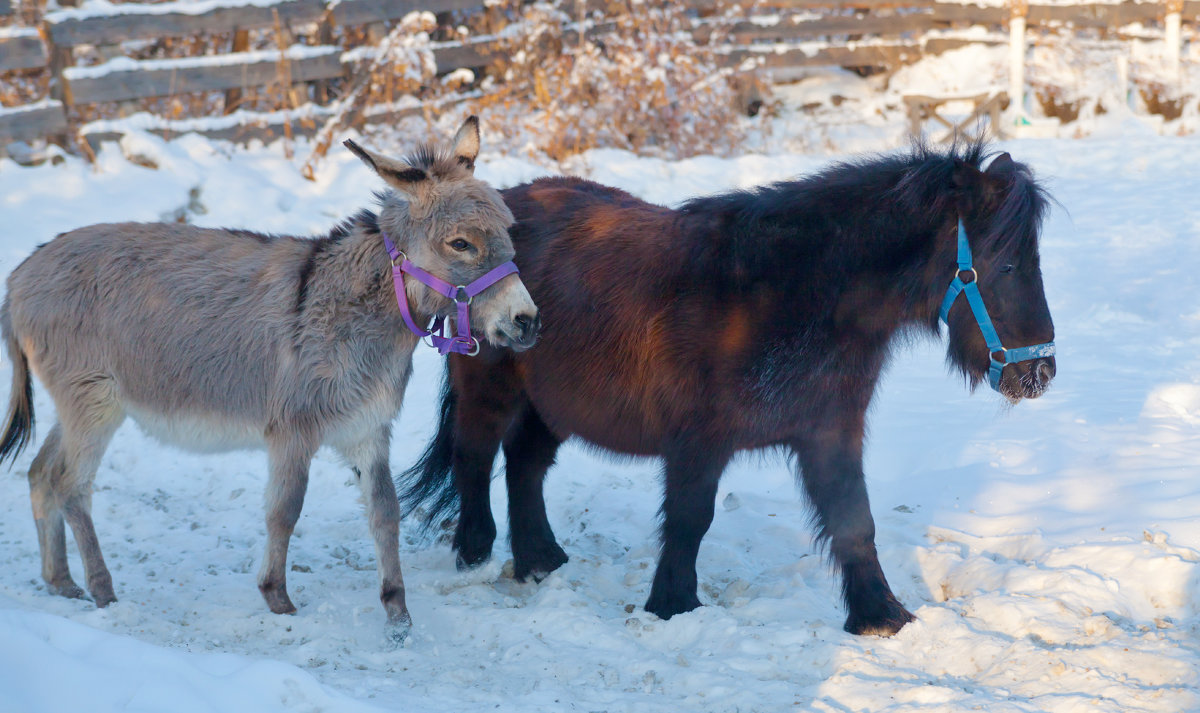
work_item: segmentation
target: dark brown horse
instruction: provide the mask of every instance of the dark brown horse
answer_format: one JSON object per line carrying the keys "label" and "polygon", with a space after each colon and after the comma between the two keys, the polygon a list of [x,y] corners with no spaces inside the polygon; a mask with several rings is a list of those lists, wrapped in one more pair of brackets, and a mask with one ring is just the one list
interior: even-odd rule
{"label": "dark brown horse", "polygon": [[[938,335],[938,310],[954,277],[976,281],[997,333],[1009,347],[1041,346],[1054,338],[1039,267],[1038,236],[1048,199],[1027,168],[1002,153],[983,171],[984,146],[976,145],[939,152],[917,146],[911,153],[836,165],[812,177],[688,201],[678,211],[648,204],[624,192],[575,178],[544,178],[503,192],[517,220],[511,232],[525,282],[546,323],[538,347],[522,354],[485,347],[477,359],[451,358],[438,432],[419,463],[402,477],[407,504],[425,503],[435,523],[458,502],[462,503],[454,543],[462,567],[487,560],[495,537],[488,487],[495,453],[504,444],[512,548],[517,577],[541,577],[568,561],[546,518],[541,485],[561,443],[572,434],[616,453],[663,456],[665,472],[661,555],[646,609],[664,618],[699,607],[695,564],[699,545],[713,518],[718,480],[732,455],[741,450],[783,446],[794,454],[820,537],[841,570],[848,632],[891,635],[913,618],[891,592],[878,560],[862,465],[865,413],[897,335],[916,332]],[[965,300],[956,300],[948,313],[948,359],[974,386],[987,377],[992,354]],[[1042,394],[1055,372],[1051,349],[998,369],[997,390],[1013,402]],[[958,225],[961,220],[975,257],[970,270],[956,271]]]}

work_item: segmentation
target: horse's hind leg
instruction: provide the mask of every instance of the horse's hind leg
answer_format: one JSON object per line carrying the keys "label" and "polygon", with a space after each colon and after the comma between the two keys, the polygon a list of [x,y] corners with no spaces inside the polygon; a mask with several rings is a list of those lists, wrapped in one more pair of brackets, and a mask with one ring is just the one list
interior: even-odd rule
{"label": "horse's hind leg", "polygon": [[305,439],[295,432],[268,437],[269,476],[266,495],[266,522],[268,537],[267,549],[258,577],[258,587],[271,612],[278,614],[293,614],[296,610],[287,593],[285,568],[290,539],[302,509],[311,461],[316,446],[312,439]]}
{"label": "horse's hind leg", "polygon": [[820,537],[828,539],[831,554],[841,569],[843,598],[849,614],[843,628],[850,633],[890,636],[914,618],[894,596],[886,580],[879,561],[874,540],[875,528],[869,505],[862,465],[862,429],[852,426],[844,429],[829,428],[807,436],[796,445],[804,488],[815,511]]}
{"label": "horse's hind leg", "polygon": [[85,593],[73,580],[70,574],[66,551],[65,526],[61,505],[54,491],[54,483],[62,479],[64,464],[60,449],[62,433],[61,425],[55,423],[30,467],[29,472],[31,503],[38,536],[42,565],[42,576],[50,593],[71,598],[82,598]]}
{"label": "horse's hind leg", "polygon": [[544,477],[553,463],[561,441],[551,432],[531,405],[527,403],[505,438],[503,446],[506,462],[506,474],[511,544],[514,558],[514,572],[517,579],[522,581],[531,575],[537,582],[568,561],[567,555],[557,543],[547,518],[543,492]]}
{"label": "horse's hind leg", "polygon": [[489,558],[496,535],[496,526],[491,512],[490,487],[492,467],[503,436],[507,430],[519,401],[521,388],[518,374],[510,358],[496,365],[452,357],[452,376],[458,397],[456,401],[454,450],[452,464],[456,489],[460,498],[460,515],[454,538],[454,548],[457,553],[457,565],[460,570],[479,565]]}
{"label": "horse's hind leg", "polygon": [[399,506],[388,463],[388,448],[390,440],[390,426],[385,425],[360,442],[339,447],[340,452],[353,468],[365,500],[368,526],[374,541],[380,584],[380,596],[394,640],[403,640],[411,626],[411,618],[405,604],[405,590],[399,557]]}
{"label": "horse's hind leg", "polygon": [[716,442],[690,438],[687,443],[674,444],[664,451],[666,492],[662,508],[662,549],[649,597],[644,609],[665,619],[698,607],[696,563],[700,543],[712,522],[719,479],[732,454],[731,450]]}

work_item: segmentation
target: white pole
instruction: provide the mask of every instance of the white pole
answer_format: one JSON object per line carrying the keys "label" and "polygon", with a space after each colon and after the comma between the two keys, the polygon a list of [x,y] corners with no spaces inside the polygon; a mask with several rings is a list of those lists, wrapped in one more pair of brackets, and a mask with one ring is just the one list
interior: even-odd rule
{"label": "white pole", "polygon": [[1180,71],[1181,47],[1181,11],[1176,7],[1182,3],[1168,3],[1168,11],[1165,17],[1164,30],[1166,67],[1168,78],[1178,87],[1181,78]]}
{"label": "white pole", "polygon": [[1009,96],[1009,105],[1008,112],[1014,122],[1018,122],[1026,115],[1024,103],[1025,84],[1024,77],[1024,66],[1026,50],[1025,34],[1027,5],[1022,2],[1014,2],[1010,19]]}

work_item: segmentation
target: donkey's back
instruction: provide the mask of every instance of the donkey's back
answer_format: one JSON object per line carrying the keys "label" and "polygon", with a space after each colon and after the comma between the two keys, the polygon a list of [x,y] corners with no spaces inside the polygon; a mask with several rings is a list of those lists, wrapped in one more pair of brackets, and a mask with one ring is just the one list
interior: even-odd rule
{"label": "donkey's back", "polygon": [[[57,401],[85,388],[110,408],[120,407],[153,434],[178,445],[208,448],[262,443],[262,431],[270,417],[271,394],[296,332],[298,296],[308,258],[320,239],[272,238],[254,233],[171,224],[120,223],[89,226],[62,235],[37,250],[8,278],[7,324],[39,377]],[[224,440],[211,430],[228,431]],[[212,422],[199,429],[201,419]]]}

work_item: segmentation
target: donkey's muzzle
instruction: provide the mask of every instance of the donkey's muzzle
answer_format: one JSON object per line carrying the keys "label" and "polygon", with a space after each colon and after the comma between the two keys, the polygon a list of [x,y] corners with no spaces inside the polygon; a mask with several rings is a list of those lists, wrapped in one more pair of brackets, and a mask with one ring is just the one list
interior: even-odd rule
{"label": "donkey's muzzle", "polygon": [[526,349],[533,346],[540,332],[541,326],[540,314],[534,313],[530,314],[526,313],[513,316],[513,329],[510,335],[513,348],[520,350]]}

